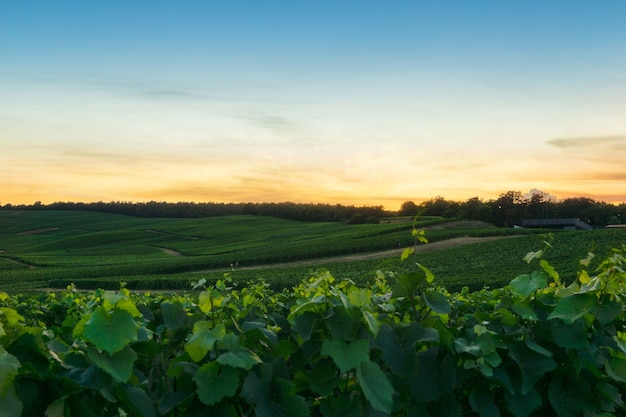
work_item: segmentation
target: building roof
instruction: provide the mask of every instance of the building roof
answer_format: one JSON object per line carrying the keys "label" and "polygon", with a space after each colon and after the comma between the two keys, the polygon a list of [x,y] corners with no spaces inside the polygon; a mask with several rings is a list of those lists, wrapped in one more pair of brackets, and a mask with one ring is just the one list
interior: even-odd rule
{"label": "building roof", "polygon": [[522,221],[522,227],[535,228],[549,228],[572,229],[590,230],[594,228],[590,225],[576,218],[556,218],[554,219],[528,219]]}

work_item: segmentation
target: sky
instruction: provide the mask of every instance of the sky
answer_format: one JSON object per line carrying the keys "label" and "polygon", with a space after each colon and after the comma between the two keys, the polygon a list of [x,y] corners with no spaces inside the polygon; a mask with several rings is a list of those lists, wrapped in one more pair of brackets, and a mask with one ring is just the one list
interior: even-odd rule
{"label": "sky", "polygon": [[407,200],[419,202],[440,196],[459,202],[474,197],[489,200],[511,190],[526,193],[536,188],[559,198],[583,196],[612,203],[626,202],[626,2],[617,0],[579,1],[370,1],[111,0],[45,1],[0,1],[0,204],[111,201],[284,202],[378,205],[394,210]]}

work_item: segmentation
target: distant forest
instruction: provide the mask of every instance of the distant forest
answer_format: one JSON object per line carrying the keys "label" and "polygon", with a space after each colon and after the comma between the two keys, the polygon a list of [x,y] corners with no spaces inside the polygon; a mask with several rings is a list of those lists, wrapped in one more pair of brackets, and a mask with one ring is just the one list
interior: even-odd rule
{"label": "distant forest", "polygon": [[284,219],[302,221],[336,221],[354,223],[378,223],[381,218],[388,217],[393,214],[385,211],[382,206],[365,206],[361,207],[324,204],[305,204],[288,202],[272,203],[225,203],[205,202],[201,203],[189,202],[121,202],[96,202],[92,203],[70,202],[57,202],[49,204],[36,203],[32,205],[16,205],[6,204],[1,209],[44,210],[80,210],[104,212],[143,217],[158,218],[193,218],[232,215],[249,215],[270,216]]}
{"label": "distant forest", "polygon": [[415,216],[418,212],[425,215],[467,220],[479,220],[499,226],[509,227],[520,224],[525,219],[577,218],[595,227],[603,227],[610,224],[622,224],[626,216],[626,204],[617,205],[604,202],[598,202],[586,197],[569,198],[556,202],[543,192],[537,192],[526,198],[520,191],[509,191],[500,195],[497,199],[485,200],[475,197],[462,202],[447,200],[443,197],[436,197],[420,204],[406,200],[398,211],[387,211],[381,206],[352,206],[324,204],[308,204],[288,202],[269,203],[157,202],[96,202],[92,203],[70,202],[57,202],[49,204],[35,203],[31,205],[20,205],[4,204],[0,209],[41,210],[80,210],[106,212],[143,217],[181,218],[206,217],[229,215],[252,215],[267,216],[300,221],[335,221],[353,224],[368,223],[377,223],[384,219],[395,217]]}
{"label": "distant forest", "polygon": [[496,199],[485,201],[477,197],[471,198],[463,202],[450,201],[442,197],[436,197],[420,205],[410,201],[403,203],[397,215],[409,215],[425,208],[424,214],[438,216],[488,222],[497,226],[510,227],[521,224],[524,219],[541,219],[576,218],[594,227],[604,227],[610,224],[622,224],[626,216],[626,204],[616,205],[604,202],[598,202],[586,197],[569,198],[558,201],[553,200],[548,194],[541,192],[534,193],[529,197],[525,197],[520,191],[509,191],[502,194]]}

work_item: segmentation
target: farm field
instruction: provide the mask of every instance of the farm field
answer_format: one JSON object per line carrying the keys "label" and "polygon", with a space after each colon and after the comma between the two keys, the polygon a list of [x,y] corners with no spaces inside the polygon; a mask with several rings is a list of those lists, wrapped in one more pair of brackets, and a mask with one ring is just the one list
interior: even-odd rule
{"label": "farm field", "polygon": [[[229,216],[193,219],[183,218],[153,219],[92,212],[43,210],[22,211],[0,210],[0,289],[9,293],[41,288],[64,288],[71,283],[82,289],[104,288],[117,289],[122,280],[131,289],[154,290],[173,290],[190,289],[190,282],[205,278],[210,281],[221,278],[227,271],[236,283],[261,278],[275,288],[291,287],[323,267],[339,279],[350,279],[360,284],[373,280],[377,270],[393,270],[401,268],[399,253],[386,252],[393,249],[398,250],[412,245],[411,222],[350,225],[339,223],[306,223],[259,216]],[[543,239],[536,231],[490,227],[456,228],[443,227],[450,219],[423,217],[416,226],[427,228],[427,237],[431,243],[463,237],[518,237],[477,242],[466,245],[419,252],[416,259],[436,274],[439,283],[454,291],[466,285],[473,289],[503,285],[519,274],[531,269],[522,259],[527,252],[541,248]],[[626,241],[625,230],[598,230],[585,232],[558,232],[547,258],[566,279],[575,275],[578,260],[592,250],[600,257]]]}

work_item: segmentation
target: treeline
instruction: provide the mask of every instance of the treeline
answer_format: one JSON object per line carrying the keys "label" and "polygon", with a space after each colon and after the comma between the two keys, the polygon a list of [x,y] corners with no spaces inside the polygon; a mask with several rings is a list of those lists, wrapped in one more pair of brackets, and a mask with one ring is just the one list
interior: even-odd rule
{"label": "treeline", "polygon": [[449,200],[439,196],[420,204],[410,201],[405,201],[397,212],[387,211],[381,206],[347,206],[339,204],[310,204],[287,202],[271,203],[163,202],[124,202],[120,201],[84,203],[80,202],[56,202],[49,204],[35,203],[31,205],[18,205],[6,204],[0,208],[7,209],[38,210],[42,209],[63,210],[81,210],[106,212],[143,217],[162,218],[193,218],[243,214],[275,217],[284,219],[300,221],[335,221],[353,224],[368,223],[378,223],[381,219],[396,216],[413,216],[422,211],[426,215],[488,222],[497,226],[510,227],[521,224],[524,219],[578,218],[594,227],[603,227],[610,224],[623,224],[626,220],[626,204],[617,205],[582,197],[570,198],[557,201],[549,195],[540,191],[527,196],[518,191],[508,191],[499,195],[497,199],[483,200],[478,197],[474,197],[462,202]]}
{"label": "treeline", "polygon": [[518,191],[509,191],[502,194],[497,198],[485,201],[477,197],[471,198],[463,202],[451,201],[441,197],[437,197],[419,205],[410,200],[403,203],[398,214],[404,216],[413,216],[421,210],[428,215],[471,220],[477,220],[492,223],[498,226],[510,227],[522,224],[522,220],[533,219],[577,218],[594,227],[603,227],[610,224],[622,224],[626,218],[626,204],[617,205],[604,202],[598,202],[586,197],[569,198],[557,201],[547,194],[542,192],[536,192],[527,197]]}
{"label": "treeline", "polygon": [[80,210],[104,212],[142,217],[159,218],[194,218],[230,215],[249,215],[270,216],[284,219],[300,221],[337,221],[355,224],[360,223],[378,223],[381,218],[390,216],[394,214],[385,211],[382,206],[351,206],[323,204],[305,204],[289,202],[271,203],[222,203],[208,202],[204,203],[186,202],[123,202],[96,202],[92,203],[70,202],[57,202],[49,204],[36,203],[32,205],[17,205],[5,204],[1,209],[42,210]]}

